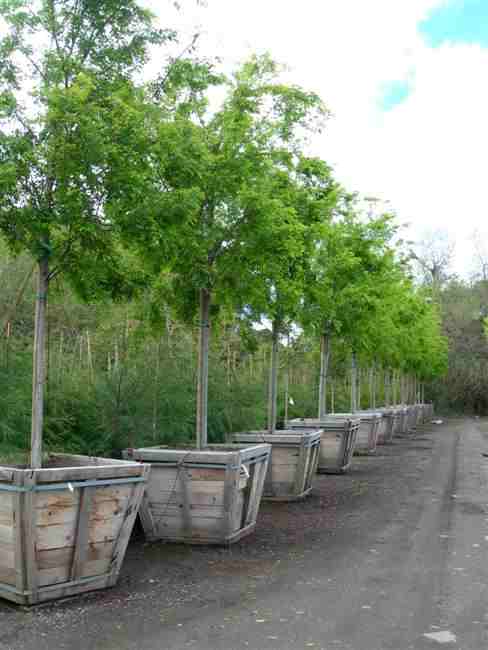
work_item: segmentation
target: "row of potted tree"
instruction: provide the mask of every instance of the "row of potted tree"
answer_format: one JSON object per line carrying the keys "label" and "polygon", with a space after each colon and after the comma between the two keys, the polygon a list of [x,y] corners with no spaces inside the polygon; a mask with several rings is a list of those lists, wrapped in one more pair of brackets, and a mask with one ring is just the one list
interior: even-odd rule
{"label": "row of potted tree", "polygon": [[[13,251],[27,250],[37,262],[38,287],[36,300],[30,468],[0,467],[0,594],[17,602],[34,603],[110,585],[116,580],[139,505],[149,537],[198,542],[233,542],[254,529],[262,491],[274,498],[301,498],[310,491],[321,439],[320,428],[275,433],[277,416],[277,357],[280,337],[285,329],[300,327],[316,331],[323,343],[319,419],[324,420],[328,357],[335,338],[351,344],[353,369],[357,354],[371,354],[373,363],[403,368],[424,380],[442,367],[443,346],[435,310],[413,286],[402,258],[391,243],[396,230],[391,215],[364,218],[357,199],[338,186],[327,163],[304,154],[304,138],[322,129],[328,112],[318,96],[281,82],[277,65],[267,56],[251,58],[233,77],[225,77],[206,61],[180,57],[171,61],[151,83],[135,83],[151,47],[173,40],[173,32],[154,28],[151,15],[134,0],[106,0],[96,3],[44,0],[36,6],[17,0],[4,1],[0,13],[9,31],[0,44],[0,230]],[[195,448],[128,450],[126,461],[70,456],[46,456],[42,444],[44,402],[47,301],[51,284],[59,275],[72,284],[83,298],[92,302],[102,295],[118,298],[151,286],[182,321],[200,323]],[[241,319],[272,322],[273,342],[267,431],[238,435],[239,446],[208,446],[207,422],[210,325],[223,308],[234,311]],[[356,379],[353,373],[352,413],[356,410]],[[226,95],[217,109],[211,104],[218,93]],[[267,470],[272,447],[274,473]]]}

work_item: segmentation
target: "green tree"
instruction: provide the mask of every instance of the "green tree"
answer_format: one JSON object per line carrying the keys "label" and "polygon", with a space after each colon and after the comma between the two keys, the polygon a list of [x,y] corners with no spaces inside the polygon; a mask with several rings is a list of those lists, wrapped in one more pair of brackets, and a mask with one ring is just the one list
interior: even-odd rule
{"label": "green tree", "polygon": [[365,219],[358,214],[354,197],[343,193],[334,211],[334,217],[317,249],[310,276],[306,284],[304,318],[304,325],[321,339],[321,362],[319,396],[319,418],[325,417],[326,409],[326,386],[332,341],[337,337],[347,341],[352,351],[352,407],[356,409],[356,355],[368,348],[370,326],[372,317],[381,304],[383,288],[390,279],[390,272],[394,267],[393,253],[388,245],[395,228],[389,215]]}
{"label": "green tree", "polygon": [[36,260],[38,269],[38,287],[36,304],[32,414],[32,468],[41,467],[45,372],[46,312],[49,284],[61,272],[87,297],[102,291],[115,295],[123,289],[125,280],[117,233],[126,223],[114,206],[122,195],[127,202],[136,200],[149,164],[144,155],[146,136],[146,112],[142,94],[131,84],[131,77],[146,61],[149,47],[173,37],[172,33],[154,29],[150,14],[133,0],[45,0],[35,3],[19,0],[1,0],[0,15],[7,28],[0,42],[0,228],[13,251],[27,250]]}
{"label": "green tree", "polygon": [[[210,321],[223,305],[234,309],[243,303],[255,284],[249,280],[253,274],[258,274],[263,264],[279,266],[285,253],[293,252],[293,235],[300,226],[290,203],[274,193],[280,183],[291,191],[288,175],[300,150],[300,133],[316,124],[325,111],[318,97],[299,88],[278,83],[278,67],[268,56],[251,58],[232,79],[224,80],[203,65],[191,66],[182,60],[168,81],[162,107],[167,116],[160,133],[166,144],[161,147],[161,166],[167,189],[167,199],[176,209],[182,205],[186,207],[166,240],[169,246],[176,242],[169,267],[160,254],[160,246],[147,248],[163,273],[167,272],[169,299],[181,318],[191,322],[198,311],[200,328],[197,397],[197,445],[202,448],[207,443],[208,358]],[[212,114],[208,109],[206,85],[223,82],[228,89],[223,106]],[[155,227],[160,223],[156,214]]]}

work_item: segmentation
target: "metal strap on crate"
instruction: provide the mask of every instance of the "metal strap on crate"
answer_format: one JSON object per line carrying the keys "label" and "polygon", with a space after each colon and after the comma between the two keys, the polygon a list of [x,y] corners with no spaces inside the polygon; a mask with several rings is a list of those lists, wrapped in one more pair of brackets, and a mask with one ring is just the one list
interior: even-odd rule
{"label": "metal strap on crate", "polygon": [[0,491],[15,492],[34,492],[55,491],[68,489],[72,490],[76,488],[95,487],[103,487],[107,486],[130,484],[134,483],[147,482],[146,477],[130,477],[118,479],[76,481],[59,483],[37,484],[28,487],[15,485],[9,485],[0,483]]}

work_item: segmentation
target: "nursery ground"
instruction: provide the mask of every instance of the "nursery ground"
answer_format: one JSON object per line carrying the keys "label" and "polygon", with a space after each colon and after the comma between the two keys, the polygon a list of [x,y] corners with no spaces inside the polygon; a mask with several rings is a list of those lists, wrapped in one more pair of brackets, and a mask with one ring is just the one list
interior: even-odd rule
{"label": "nursery ground", "polygon": [[488,421],[462,418],[399,438],[372,457],[356,459],[348,476],[317,476],[314,494],[303,503],[263,505],[255,534],[230,548],[187,547],[169,544],[145,544],[139,532],[132,541],[119,585],[110,591],[27,611],[0,603],[0,650],[93,650],[246,650],[330,649],[341,650],[425,650],[442,646],[460,650],[481,650],[488,647],[488,460]]}

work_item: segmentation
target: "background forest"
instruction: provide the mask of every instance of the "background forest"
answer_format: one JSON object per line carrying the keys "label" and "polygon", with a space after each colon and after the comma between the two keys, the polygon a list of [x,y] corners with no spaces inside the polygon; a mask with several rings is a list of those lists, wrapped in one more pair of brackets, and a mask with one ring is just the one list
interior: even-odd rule
{"label": "background forest", "polygon": [[[169,307],[156,308],[150,291],[131,301],[85,303],[64,283],[57,281],[49,303],[48,356],[45,438],[47,447],[92,454],[116,453],[126,446],[189,441],[194,438],[198,326],[184,325],[175,320]],[[271,351],[271,328],[254,328],[231,313],[222,315],[215,324],[212,339],[209,396],[209,440],[223,441],[227,432],[265,428]],[[0,249],[0,307],[2,335],[0,341],[0,442],[4,455],[28,449],[30,435],[32,351],[36,287],[34,261],[27,255],[12,257],[3,245]],[[488,406],[485,396],[488,382],[488,350],[479,306],[488,298],[488,283],[481,281],[472,285],[452,279],[441,289],[443,326],[450,343],[448,375],[425,386],[425,397],[439,402],[439,410],[485,412]],[[320,367],[320,348],[316,338],[296,330],[281,338],[278,405],[278,423],[286,417],[316,417]],[[350,409],[350,348],[343,342],[336,342],[329,366],[328,409],[340,412]],[[372,370],[365,361],[361,374],[360,404],[364,408],[371,406]],[[384,372],[379,368],[373,377],[376,404],[385,403]],[[395,398],[400,399],[399,387]]]}

